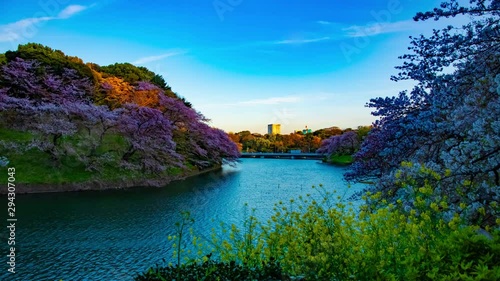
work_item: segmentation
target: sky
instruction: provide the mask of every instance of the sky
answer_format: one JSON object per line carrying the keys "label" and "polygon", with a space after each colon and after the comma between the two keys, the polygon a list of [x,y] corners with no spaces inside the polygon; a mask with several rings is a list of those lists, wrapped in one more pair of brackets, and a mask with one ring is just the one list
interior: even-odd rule
{"label": "sky", "polygon": [[389,77],[398,73],[394,66],[403,64],[398,56],[408,53],[411,35],[430,34],[431,30],[462,20],[414,22],[412,18],[418,11],[426,11],[438,6],[441,1],[381,0],[338,1],[332,0],[183,0],[149,1],[93,0],[2,0],[0,4],[0,52],[17,49],[18,44],[36,42],[100,65],[126,62],[145,67],[163,76],[172,89],[192,103],[193,107],[210,119],[210,125],[232,133],[247,130],[260,133],[267,133],[267,124],[279,122],[283,134],[308,127],[313,130],[335,126],[345,129],[371,124],[376,119],[365,105],[373,98],[398,95],[399,91],[411,88],[412,82],[392,82]]}

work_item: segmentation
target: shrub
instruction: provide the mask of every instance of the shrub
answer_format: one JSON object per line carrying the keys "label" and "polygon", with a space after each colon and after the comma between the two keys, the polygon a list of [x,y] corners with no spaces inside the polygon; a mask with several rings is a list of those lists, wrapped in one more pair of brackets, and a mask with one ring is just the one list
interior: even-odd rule
{"label": "shrub", "polygon": [[291,276],[305,276],[308,280],[494,280],[495,276],[500,276],[500,234],[498,229],[491,228],[487,231],[476,226],[466,225],[457,212],[453,213],[449,210],[445,201],[429,201],[437,197],[428,195],[434,191],[427,186],[412,187],[415,204],[409,206],[400,201],[396,204],[389,204],[381,198],[381,194],[367,194],[366,199],[371,202],[378,202],[379,206],[369,203],[358,208],[334,200],[335,194],[320,189],[324,198],[322,202],[318,202],[310,195],[288,203],[277,203],[275,213],[267,223],[262,223],[252,216],[247,219],[242,229],[232,226],[224,239],[214,235],[211,245],[205,250],[212,252],[223,262],[237,261],[256,266],[267,260],[274,258],[279,262],[284,272]]}
{"label": "shrub", "polygon": [[218,262],[211,259],[209,254],[203,262],[194,262],[187,264],[175,265],[171,265],[164,267],[157,266],[156,268],[151,268],[146,272],[135,277],[135,281],[157,281],[172,280],[195,281],[199,280],[212,281],[220,280],[235,281],[260,280],[265,281],[286,280],[283,274],[279,264],[275,260],[271,260],[256,267],[249,266],[244,264],[239,264],[234,261],[228,262]]}

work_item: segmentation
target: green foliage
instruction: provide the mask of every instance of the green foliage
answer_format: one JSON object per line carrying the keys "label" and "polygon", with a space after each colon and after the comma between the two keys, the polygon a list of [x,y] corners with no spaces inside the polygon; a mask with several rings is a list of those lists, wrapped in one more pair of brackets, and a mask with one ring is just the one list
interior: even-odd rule
{"label": "green foliage", "polygon": [[172,89],[168,85],[164,79],[161,75],[155,74],[151,80],[149,81],[152,83],[163,89],[168,90]]}
{"label": "green foliage", "polygon": [[343,130],[338,127],[334,126],[334,127],[320,129],[313,132],[313,135],[316,136],[320,137],[323,140],[335,135],[339,135],[343,133]]}
{"label": "green foliage", "polygon": [[[35,43],[28,43],[24,45],[19,45],[17,51],[6,51],[5,56],[7,61],[11,61],[18,57],[27,60],[36,60],[40,62],[45,66],[49,66],[55,70],[59,74],[63,73],[63,68],[75,69],[81,78],[85,77],[96,83],[90,67],[83,63],[83,61],[79,58],[65,55],[62,51],[53,49],[44,45]],[[0,65],[1,63],[1,57],[0,59]]]}
{"label": "green foliage", "polygon": [[[100,71],[101,71],[110,75],[118,77],[129,83],[134,83],[140,81],[151,81],[155,78],[156,74],[144,67],[138,67],[133,65],[129,63],[116,63],[114,64],[100,67]],[[159,82],[158,78],[154,79]]]}
{"label": "green foliage", "polygon": [[[97,81],[91,69],[104,73],[104,77],[109,76],[114,76],[122,78],[127,82],[133,84],[139,81],[149,81],[164,90],[167,96],[180,99],[189,107],[193,106],[184,98],[179,98],[178,94],[174,93],[161,75],[157,74],[142,66],[135,66],[129,63],[117,63],[106,66],[100,66],[94,63],[85,64],[80,58],[66,55],[61,50],[56,50],[38,43],[28,43],[24,45],[19,45],[17,51],[8,51],[4,54],[0,54],[0,65],[4,64],[18,57],[27,60],[36,60],[42,63],[43,66],[48,66],[55,70],[56,73],[61,74],[65,68],[75,69],[80,77],[84,77],[90,79],[97,86]],[[40,71],[45,71],[42,67]]]}
{"label": "green foliage", "polygon": [[[451,169],[446,170],[443,174],[439,173],[423,164],[408,162],[403,162],[400,167],[393,176],[394,185],[390,185],[384,190],[377,193],[383,198],[399,202],[403,202],[407,208],[421,209],[430,208],[444,212],[450,217],[456,214],[463,220],[470,224],[474,224],[488,228],[496,223],[495,220],[499,220],[500,208],[498,202],[476,201],[472,194],[478,186],[470,181],[456,182],[449,188],[444,188],[439,184],[444,180],[449,180],[453,173]],[[485,200],[483,196],[481,200]]]}
{"label": "green foliage", "polygon": [[[260,222],[252,215],[247,218],[241,228],[234,225],[228,226],[222,222],[220,230],[214,230],[210,241],[203,243],[196,236],[192,242],[198,249],[198,257],[203,253],[212,253],[222,264],[237,263],[257,269],[270,260],[279,264],[284,276],[304,276],[306,280],[496,280],[500,274],[500,220],[496,221],[496,227],[483,229],[477,226],[467,225],[457,212],[449,208],[445,198],[433,195],[435,191],[426,180],[422,182],[408,176],[400,179],[400,183],[412,189],[411,196],[390,205],[380,193],[365,195],[366,204],[357,207],[340,202],[343,197],[335,192],[329,192],[320,186],[318,196],[309,194],[287,203],[279,202],[274,209],[274,213],[266,223]],[[199,262],[207,258],[190,260],[183,268],[204,268]],[[420,171],[424,177],[431,173],[430,169]]]}
{"label": "green foliage", "polygon": [[353,159],[352,155],[332,155],[326,159],[326,162],[337,165],[349,165],[353,163]]}
{"label": "green foliage", "polygon": [[427,277],[431,280],[497,280],[500,276],[500,236],[497,230],[492,237],[486,233],[483,234],[471,228],[466,228],[459,232],[451,233],[449,237],[437,242],[437,249],[429,249],[433,255],[431,256],[432,260],[427,263],[441,263],[449,266],[434,267],[427,273]]}
{"label": "green foliage", "polygon": [[249,131],[243,131],[230,134],[231,139],[240,146],[243,152],[268,152],[283,153],[293,149],[298,149],[304,152],[314,152],[321,146],[321,138],[310,133],[306,134],[298,133],[292,133],[287,135],[277,134],[276,135],[268,134],[263,135],[256,133],[252,133]]}
{"label": "green foliage", "polygon": [[32,140],[33,137],[31,133],[24,132],[15,130],[5,129],[2,125],[0,120],[0,139],[4,142],[18,141],[22,142],[26,142]]}
{"label": "green foliage", "polygon": [[[318,130],[311,133],[304,133],[300,131],[288,134],[279,134],[273,135],[267,134],[263,135],[256,133],[252,133],[248,130],[229,134],[231,139],[236,143],[237,143],[243,152],[273,152],[277,153],[282,152],[286,152],[297,149],[303,152],[316,152],[320,153],[320,147],[323,146],[322,141],[328,140],[331,136],[338,136],[353,130],[349,129],[343,130],[337,127],[331,127]],[[369,126],[359,126],[356,131],[358,140],[362,140],[372,128]]]}
{"label": "green foliage", "polygon": [[[190,108],[192,108],[192,103],[188,101],[187,100],[185,97],[180,97],[178,94],[171,91],[167,91],[166,94],[171,97],[176,97],[180,99],[184,104],[186,106]],[[171,87],[166,86],[169,88]]]}
{"label": "green foliage", "polygon": [[359,141],[363,141],[366,136],[368,135],[372,128],[372,126],[358,126],[357,131],[356,129],[357,133],[359,140]]}
{"label": "green foliage", "polygon": [[139,81],[148,81],[166,91],[167,96],[170,92],[171,95],[176,96],[171,90],[171,88],[166,82],[162,76],[151,71],[145,67],[141,66],[136,66],[129,63],[116,63],[111,65],[105,66],[100,66],[94,70],[105,73],[104,76],[109,75],[118,77],[129,83],[133,84]]}
{"label": "green foliage", "polygon": [[[283,280],[282,270],[280,265],[273,257],[267,261],[257,265],[237,262],[233,260],[226,262],[215,261],[211,259],[212,254],[208,254],[200,259],[190,259],[186,254],[191,254],[191,250],[186,250],[188,236],[192,237],[194,246],[202,247],[199,238],[193,234],[192,226],[194,221],[189,212],[184,211],[180,213],[181,219],[174,224],[176,235],[168,237],[169,241],[173,241],[172,248],[174,249],[173,256],[177,261],[176,265],[170,264],[164,267],[157,266],[149,269],[144,273],[138,275],[134,280],[139,281],[172,280],[259,280]],[[255,223],[250,222],[250,227],[255,226]],[[248,242],[251,237],[247,237],[247,244],[252,242]],[[246,249],[250,249],[250,245],[247,245]],[[181,263],[182,258],[186,263]],[[200,250],[199,255],[202,255]]]}
{"label": "green foliage", "polygon": [[[225,262],[234,260],[254,265],[273,257],[281,264],[285,273],[291,275],[305,275],[309,280],[493,280],[500,272],[500,262],[499,231],[494,231],[489,238],[479,233],[477,227],[461,225],[457,216],[447,221],[439,213],[432,209],[403,212],[396,206],[389,206],[372,211],[365,206],[359,214],[350,206],[330,201],[333,194],[327,194],[322,204],[311,198],[300,199],[298,204],[291,201],[289,205],[277,204],[275,213],[267,224],[260,224],[252,217],[249,222],[257,226],[250,232],[241,230],[233,226],[227,239],[213,241],[212,245],[221,245],[211,249]],[[242,243],[241,233],[250,238],[253,243]]]}
{"label": "green foliage", "polygon": [[7,59],[5,55],[6,54],[0,54],[0,66],[5,64],[7,63]]}
{"label": "green foliage", "polygon": [[93,68],[96,70],[104,73],[103,77],[110,76],[115,76],[121,78],[126,82],[133,84],[139,81],[148,81],[164,90],[165,94],[170,97],[179,99],[184,102],[185,106],[192,107],[191,103],[190,103],[184,98],[179,97],[177,93],[173,92],[171,88],[162,76],[151,71],[147,68],[142,66],[136,66],[129,63],[116,63],[111,65],[105,66],[100,66],[97,68]]}
{"label": "green foliage", "polygon": [[169,240],[175,240],[173,247],[177,249],[174,252],[174,254],[177,258],[177,265],[181,265],[181,258],[184,251],[183,246],[183,238],[184,238],[189,227],[194,223],[194,219],[191,216],[189,212],[185,211],[184,210],[181,214],[181,221],[175,223],[175,228],[177,235],[173,237],[169,237]]}
{"label": "green foliage", "polygon": [[205,257],[203,262],[197,262],[181,265],[151,268],[147,272],[137,275],[134,280],[139,281],[159,281],[172,280],[195,281],[201,280],[210,281],[226,280],[229,281],[251,281],[255,280],[266,281],[285,280],[279,264],[274,260],[260,264],[260,266],[254,267],[243,264],[239,264],[233,261],[229,262],[218,262],[211,259],[209,255]]}

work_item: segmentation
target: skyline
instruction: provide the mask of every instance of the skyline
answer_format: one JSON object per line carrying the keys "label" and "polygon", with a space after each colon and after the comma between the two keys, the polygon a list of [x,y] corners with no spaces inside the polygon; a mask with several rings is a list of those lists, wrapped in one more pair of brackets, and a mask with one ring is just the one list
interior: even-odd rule
{"label": "skyline", "polygon": [[460,24],[461,18],[444,21],[413,22],[412,18],[418,11],[426,11],[438,6],[440,1],[421,3],[414,1],[358,1],[354,3],[333,3],[322,1],[288,3],[284,1],[269,3],[263,1],[223,0],[193,2],[173,0],[161,5],[154,3],[132,3],[114,0],[98,1],[77,1],[57,0],[44,2],[29,0],[21,7],[13,3],[1,3],[0,7],[4,12],[0,24],[0,52],[16,49],[18,44],[33,42],[43,44],[88,62],[106,65],[118,62],[126,62],[145,67],[163,76],[172,89],[192,103],[194,107],[211,120],[210,124],[231,133],[246,130],[265,134],[268,124],[279,123],[284,134],[307,126],[314,130],[334,126],[344,129],[370,124],[376,119],[364,105],[373,97],[397,95],[399,91],[411,88],[411,82],[391,82],[389,76],[397,74],[396,66],[403,63],[397,57],[406,53],[410,42],[409,35],[429,34],[433,28],[439,28],[449,23]]}

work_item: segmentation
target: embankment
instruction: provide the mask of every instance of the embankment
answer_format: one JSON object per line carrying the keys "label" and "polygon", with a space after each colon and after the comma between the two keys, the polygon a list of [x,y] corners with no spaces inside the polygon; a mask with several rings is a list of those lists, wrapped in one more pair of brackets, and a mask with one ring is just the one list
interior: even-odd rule
{"label": "embankment", "polygon": [[[143,178],[109,181],[99,180],[97,179],[84,182],[80,182],[52,184],[28,183],[15,183],[16,194],[39,193],[60,192],[87,191],[93,190],[94,191],[98,191],[116,189],[122,189],[134,187],[162,187],[174,181],[181,180],[213,171],[221,169],[221,165],[211,167],[201,170],[194,169],[175,176],[165,177],[157,179]],[[7,194],[7,184],[0,187],[0,194]]]}

